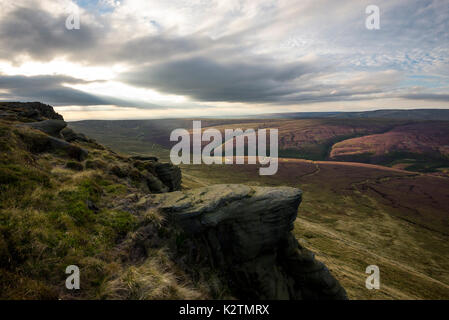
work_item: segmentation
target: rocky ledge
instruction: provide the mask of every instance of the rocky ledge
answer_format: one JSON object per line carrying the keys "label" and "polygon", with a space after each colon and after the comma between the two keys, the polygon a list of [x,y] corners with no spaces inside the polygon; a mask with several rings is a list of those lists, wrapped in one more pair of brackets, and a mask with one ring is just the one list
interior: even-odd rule
{"label": "rocky ledge", "polygon": [[188,264],[194,263],[201,257],[209,262],[214,269],[222,270],[224,278],[228,280],[229,286],[237,298],[246,299],[347,299],[346,292],[325,266],[314,258],[314,254],[300,245],[292,234],[293,225],[302,196],[300,189],[285,187],[253,187],[242,185],[215,185],[197,189],[147,196],[138,203],[143,208],[153,208],[159,211],[170,225],[177,225],[188,239],[187,243],[189,248],[183,259]]}
{"label": "rocky ledge", "polygon": [[63,120],[63,117],[54,111],[53,107],[39,102],[0,102],[0,118],[9,120],[18,121],[17,120],[26,122],[33,121],[40,121],[48,119]]}

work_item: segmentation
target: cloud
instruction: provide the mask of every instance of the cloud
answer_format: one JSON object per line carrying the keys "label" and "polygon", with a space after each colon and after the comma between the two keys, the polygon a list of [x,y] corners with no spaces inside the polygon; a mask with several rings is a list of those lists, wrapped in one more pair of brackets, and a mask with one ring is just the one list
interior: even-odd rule
{"label": "cloud", "polygon": [[[111,89],[102,92],[88,91],[85,80],[119,82],[125,87],[133,86],[137,90],[153,90],[158,95],[187,97],[187,102],[176,106],[186,108],[190,106],[232,104],[265,105],[269,108],[315,103],[397,99],[424,104],[431,101],[443,103],[448,101],[446,92],[449,87],[449,8],[444,1],[418,0],[377,1],[381,14],[381,29],[373,32],[365,28],[365,8],[371,1],[294,0],[258,1],[246,0],[174,1],[140,0],[78,2],[82,27],[78,30],[67,30],[65,26],[70,0],[51,1],[17,0],[13,3],[0,0],[3,4],[0,17],[0,60],[17,65],[38,61],[46,63],[66,60],[71,66],[63,67],[54,74],[28,77],[12,71],[21,68],[0,68],[0,85],[1,99],[32,99],[60,105],[113,105],[146,109],[171,108],[166,98],[162,106],[155,100],[141,98],[152,96],[144,92],[141,97]],[[96,69],[119,70],[100,75],[92,70]],[[86,71],[90,75],[83,80],[77,78]]]}
{"label": "cloud", "polygon": [[[335,72],[334,68],[327,62],[320,59],[302,59],[293,63],[283,63],[272,59],[257,57],[249,57],[243,61],[237,62],[231,57],[223,61],[212,60],[206,57],[195,57],[184,59],[137,68],[118,76],[120,80],[135,86],[158,89],[158,91],[187,96],[194,100],[213,102],[218,101],[277,104],[313,103],[318,102],[360,100],[386,97],[388,90],[398,85],[403,77],[402,73],[395,70],[389,70],[374,72]],[[395,94],[390,91],[390,97]]]}
{"label": "cloud", "polygon": [[96,46],[101,37],[102,30],[98,27],[94,27],[92,24],[86,23],[78,30],[68,30],[65,26],[65,21],[69,14],[59,14],[55,16],[49,12],[38,7],[36,8],[19,7],[13,10],[1,18],[0,23],[0,39],[3,44],[0,50],[0,57],[14,60],[21,55],[27,55],[36,60],[51,60],[58,56],[68,56],[75,60],[78,53],[87,51],[91,48]]}
{"label": "cloud", "polygon": [[35,76],[31,77],[21,76],[10,76],[0,75],[0,88],[5,89],[8,93],[2,95],[3,100],[21,100],[44,101],[56,105],[65,105],[69,104],[84,105],[95,105],[106,104],[106,102],[100,98],[90,94],[63,86],[64,83],[82,83],[85,81],[81,81],[65,76]]}
{"label": "cloud", "polygon": [[116,98],[112,96],[96,95],[72,88],[66,85],[85,84],[90,82],[65,76],[6,76],[0,74],[0,87],[4,92],[0,95],[0,100],[7,101],[15,100],[24,101],[43,101],[56,106],[76,105],[80,106],[97,105],[114,105],[124,107],[136,107],[148,109],[164,109],[166,108],[151,103],[135,100],[125,100]]}
{"label": "cloud", "polygon": [[69,60],[89,64],[100,65],[118,63],[127,63],[131,64],[146,63],[204,50],[211,50],[216,46],[223,50],[224,42],[219,44],[207,36],[193,35],[182,37],[168,33],[136,35],[128,35],[123,31],[121,26],[113,26],[112,21],[100,16],[95,16],[87,12],[81,14],[81,25],[79,30],[67,30],[65,23],[70,11],[65,11],[53,14],[42,8],[17,7],[0,19],[0,41],[8,45],[0,47],[0,59],[17,60],[25,55],[36,61],[50,61],[58,57],[65,57]]}
{"label": "cloud", "polygon": [[417,93],[415,94],[411,94],[403,95],[402,97],[406,99],[417,100],[427,100],[438,101],[449,102],[449,94],[428,93]]}
{"label": "cloud", "polygon": [[136,68],[120,76],[119,79],[133,85],[157,89],[158,91],[188,96],[194,99],[205,101],[252,102],[265,102],[276,101],[281,97],[298,91],[293,85],[294,80],[320,69],[316,64],[300,62],[287,64],[265,59],[265,60],[254,58],[251,62],[245,61],[232,61],[219,62],[206,57],[193,57],[193,58],[171,61],[142,68]]}

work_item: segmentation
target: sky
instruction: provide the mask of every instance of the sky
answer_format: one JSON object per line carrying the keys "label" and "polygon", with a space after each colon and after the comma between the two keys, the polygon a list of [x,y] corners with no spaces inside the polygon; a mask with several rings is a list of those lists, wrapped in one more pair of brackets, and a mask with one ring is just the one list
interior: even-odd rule
{"label": "sky", "polygon": [[[128,119],[247,115],[265,113],[321,111],[357,111],[381,109],[449,108],[449,0],[349,0],[279,0],[275,1],[203,0],[180,1],[124,0],[38,0],[0,0],[0,101],[39,101],[51,105],[68,120],[97,119]],[[366,28],[366,20],[371,21],[372,13],[365,10],[370,4],[379,7],[379,29]],[[79,28],[73,28],[78,17]]]}

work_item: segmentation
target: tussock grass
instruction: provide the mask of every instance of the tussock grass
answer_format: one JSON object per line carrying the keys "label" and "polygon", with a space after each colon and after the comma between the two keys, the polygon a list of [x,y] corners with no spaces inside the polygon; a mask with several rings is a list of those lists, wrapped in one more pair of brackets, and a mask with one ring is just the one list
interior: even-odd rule
{"label": "tussock grass", "polygon": [[[145,212],[142,217],[135,213],[114,209],[126,195],[143,196],[143,191],[132,185],[131,180],[127,177],[120,178],[109,173],[107,164],[112,163],[127,166],[122,157],[107,150],[91,149],[89,144],[79,144],[90,151],[87,161],[77,162],[63,154],[49,153],[34,153],[27,145],[43,135],[27,129],[11,129],[8,124],[0,123],[0,299],[102,299],[106,298],[123,299],[181,299],[203,297],[204,293],[191,285],[187,276],[173,264],[165,251],[155,252],[137,266],[123,264],[120,257],[130,254],[120,249],[120,245],[127,236],[133,233],[142,221],[151,221],[161,227],[163,220],[156,212]],[[69,265],[77,265],[80,269],[81,290],[70,291],[65,288],[65,268]],[[76,169],[83,167],[82,172]]]}
{"label": "tussock grass", "polygon": [[200,299],[205,297],[202,293],[178,277],[173,271],[176,268],[168,257],[166,251],[162,249],[156,251],[139,266],[131,266],[121,272],[119,277],[107,283],[104,298],[111,299],[155,300],[156,299]]}

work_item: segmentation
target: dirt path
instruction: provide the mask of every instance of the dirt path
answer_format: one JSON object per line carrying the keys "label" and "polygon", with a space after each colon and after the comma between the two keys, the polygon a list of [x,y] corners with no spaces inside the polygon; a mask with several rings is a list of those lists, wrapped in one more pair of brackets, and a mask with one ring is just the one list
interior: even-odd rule
{"label": "dirt path", "polygon": [[183,178],[187,178],[188,180],[192,181],[197,184],[201,187],[204,187],[210,185],[212,184],[203,179],[200,179],[189,174],[185,173],[185,169],[182,174]]}

